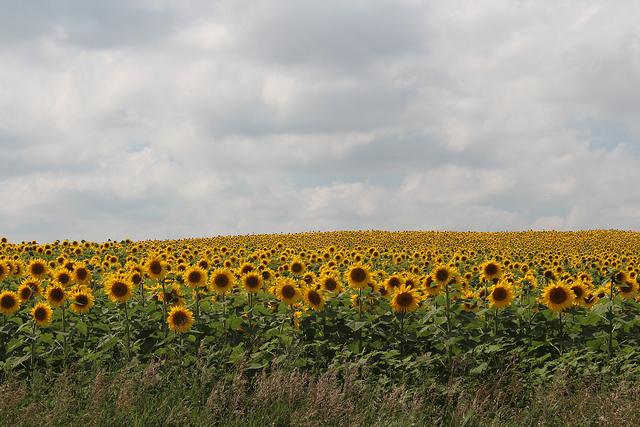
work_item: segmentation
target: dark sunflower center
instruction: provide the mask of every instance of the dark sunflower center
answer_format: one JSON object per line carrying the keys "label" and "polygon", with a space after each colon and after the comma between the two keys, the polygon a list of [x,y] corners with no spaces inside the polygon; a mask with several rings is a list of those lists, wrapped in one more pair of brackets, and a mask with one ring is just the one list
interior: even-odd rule
{"label": "dark sunflower center", "polygon": [[394,288],[400,285],[400,281],[397,277],[393,277],[389,279],[388,284],[389,286]]}
{"label": "dark sunflower center", "polygon": [[46,320],[47,316],[47,310],[41,307],[37,307],[34,313],[34,318],[38,321],[42,321]]}
{"label": "dark sunflower center", "polygon": [[80,269],[76,270],[76,277],[81,281],[85,280],[88,276],[88,274],[87,270],[83,268],[78,268]]}
{"label": "dark sunflower center", "polygon": [[624,293],[629,293],[632,291],[632,287],[626,284],[621,284],[619,287],[620,291]]}
{"label": "dark sunflower center", "polygon": [[496,288],[493,292],[493,299],[497,301],[502,301],[506,300],[507,296],[507,292],[505,288],[499,287],[500,288]]}
{"label": "dark sunflower center", "polygon": [[142,277],[140,274],[136,273],[131,276],[131,278],[132,282],[136,285],[139,285],[142,281]]}
{"label": "dark sunflower center", "polygon": [[485,274],[488,275],[493,275],[497,274],[498,270],[497,266],[494,264],[490,264],[485,267]]}
{"label": "dark sunflower center", "polygon": [[186,314],[182,312],[176,312],[173,317],[174,324],[178,326],[182,326],[188,323],[188,318]]}
{"label": "dark sunflower center", "polygon": [[78,306],[83,307],[87,305],[88,303],[88,298],[86,295],[80,294],[75,297],[77,307]]}
{"label": "dark sunflower center", "polygon": [[152,274],[160,274],[162,271],[162,266],[160,262],[156,261],[152,261],[149,266],[149,270],[150,270]]}
{"label": "dark sunflower center", "polygon": [[435,276],[437,281],[442,282],[443,282],[447,281],[449,277],[449,274],[448,270],[447,270],[442,269],[437,271]]}
{"label": "dark sunflower center", "polygon": [[560,288],[556,289],[555,289],[550,292],[550,301],[556,304],[560,304],[564,303],[567,299],[567,295],[566,291]]}
{"label": "dark sunflower center", "polygon": [[225,275],[221,274],[221,275],[216,276],[214,281],[216,285],[220,287],[226,287],[229,281],[228,277]]}
{"label": "dark sunflower center", "polygon": [[29,300],[33,292],[31,288],[29,286],[25,286],[20,292],[20,295],[23,300]]}
{"label": "dark sunflower center", "polygon": [[269,272],[265,270],[266,271],[262,271],[261,273],[263,280],[269,280],[271,276]]}
{"label": "dark sunflower center", "polygon": [[245,283],[247,287],[251,289],[256,288],[258,287],[260,283],[258,277],[252,276],[250,276],[246,278]]}
{"label": "dark sunflower center", "polygon": [[51,300],[58,302],[62,301],[64,298],[64,292],[62,289],[56,288],[51,291],[50,296]]}
{"label": "dark sunflower center", "polygon": [[399,295],[398,294],[397,301],[398,305],[402,307],[406,307],[410,306],[413,300],[411,294],[407,292],[404,292]]}
{"label": "dark sunflower center", "polygon": [[253,267],[251,266],[245,266],[241,269],[241,273],[244,274],[248,273],[252,271],[253,271]]}
{"label": "dark sunflower center", "polygon": [[188,275],[188,281],[191,283],[198,283],[201,281],[202,277],[201,273],[196,271],[192,272]]}
{"label": "dark sunflower center", "polygon": [[293,298],[295,295],[295,289],[290,285],[284,285],[282,289],[282,293],[283,297],[288,298]]}
{"label": "dark sunflower center", "polygon": [[583,294],[582,288],[578,286],[576,286],[571,288],[574,293],[576,296],[576,298],[581,298]]}
{"label": "dark sunflower center", "polygon": [[294,263],[291,267],[291,271],[294,273],[298,273],[302,271],[302,265],[298,263]]}
{"label": "dark sunflower center", "polygon": [[337,287],[337,282],[333,279],[327,279],[326,281],[325,279],[324,286],[326,290],[332,291],[336,289]]}
{"label": "dark sunflower center", "polygon": [[34,275],[38,275],[43,274],[45,269],[44,265],[40,264],[41,263],[37,263],[32,266],[32,271]]}
{"label": "dark sunflower center", "polygon": [[128,289],[126,285],[123,283],[119,282],[115,282],[112,287],[112,293],[117,297],[124,297],[127,293]]}
{"label": "dark sunflower center", "polygon": [[70,275],[66,274],[68,273],[63,273],[58,276],[58,279],[61,284],[65,285],[69,283],[71,279]]}
{"label": "dark sunflower center", "polygon": [[308,294],[308,298],[310,303],[314,305],[317,305],[321,303],[321,298],[319,294],[315,291],[310,291]]}
{"label": "dark sunflower center", "polygon": [[303,278],[304,282],[308,284],[311,283],[313,277],[310,275],[305,275]]}
{"label": "dark sunflower center", "polygon": [[6,270],[1,264],[0,266],[0,276],[4,275],[6,271]]}
{"label": "dark sunflower center", "polygon": [[356,267],[351,271],[350,276],[353,281],[357,283],[360,282],[364,281],[366,277],[366,273],[365,270],[359,267]]}
{"label": "dark sunflower center", "polygon": [[14,307],[16,302],[15,301],[13,297],[9,295],[4,295],[0,301],[0,305],[5,309],[9,309]]}

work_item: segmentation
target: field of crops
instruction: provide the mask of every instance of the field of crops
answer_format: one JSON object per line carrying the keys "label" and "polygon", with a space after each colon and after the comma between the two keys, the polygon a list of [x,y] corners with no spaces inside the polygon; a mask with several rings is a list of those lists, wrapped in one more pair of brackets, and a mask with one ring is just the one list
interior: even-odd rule
{"label": "field of crops", "polygon": [[480,374],[513,353],[530,359],[536,369],[545,370],[543,362],[570,352],[576,355],[576,363],[604,368],[613,355],[627,355],[631,367],[640,342],[638,291],[640,233],[619,231],[474,233],[363,231],[223,237],[187,240],[101,243],[58,241],[44,245],[33,242],[11,243],[3,239],[0,248],[0,310],[3,314],[0,332],[0,360],[5,374],[63,371],[73,364],[117,362],[145,364],[157,358],[178,357],[186,365],[217,349],[229,348],[227,365],[242,359],[247,370],[262,370],[291,363],[301,369],[323,369],[337,361],[356,357],[369,363],[384,378],[421,361],[445,368],[455,359],[470,361],[469,371]]}

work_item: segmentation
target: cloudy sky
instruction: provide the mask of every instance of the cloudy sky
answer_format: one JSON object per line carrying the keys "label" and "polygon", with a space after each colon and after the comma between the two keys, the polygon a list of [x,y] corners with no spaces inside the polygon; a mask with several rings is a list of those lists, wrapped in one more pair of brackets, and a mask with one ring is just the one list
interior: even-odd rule
{"label": "cloudy sky", "polygon": [[0,2],[0,234],[12,241],[71,239],[94,241],[164,239],[259,233],[374,229],[484,231],[616,229],[640,230],[640,2],[489,0],[396,1],[204,0],[119,0],[83,2],[69,1]]}

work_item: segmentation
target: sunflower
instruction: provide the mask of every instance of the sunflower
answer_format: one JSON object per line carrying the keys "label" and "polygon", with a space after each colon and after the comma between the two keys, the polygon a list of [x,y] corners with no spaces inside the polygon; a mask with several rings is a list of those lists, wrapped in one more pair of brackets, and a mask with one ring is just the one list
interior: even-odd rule
{"label": "sunflower", "polygon": [[572,306],[575,299],[575,295],[568,284],[561,280],[554,282],[547,285],[544,289],[542,295],[544,304],[552,311],[560,312]]}
{"label": "sunflower", "polygon": [[104,286],[105,292],[109,298],[114,302],[125,302],[132,297],[132,293],[133,285],[130,280],[129,277],[123,274],[115,274],[105,281]]}
{"label": "sunflower", "polygon": [[191,328],[194,322],[194,318],[193,314],[190,310],[183,306],[173,306],[168,314],[167,321],[169,329],[173,330],[177,333],[185,332]]}
{"label": "sunflower", "polygon": [[396,313],[402,313],[413,312],[419,307],[421,299],[416,289],[409,287],[406,285],[401,285],[393,288],[393,294],[390,305]]}
{"label": "sunflower", "polygon": [[485,261],[481,266],[482,277],[487,281],[491,281],[494,279],[500,279],[504,272],[503,268],[498,262],[494,261]]}
{"label": "sunflower", "polygon": [[33,289],[28,285],[30,284],[23,283],[18,287],[17,294],[19,299],[21,303],[27,302],[32,298],[34,294]]}
{"label": "sunflower", "polygon": [[441,290],[441,285],[435,282],[432,275],[427,275],[422,282],[422,288],[425,293],[430,297],[439,295]]}
{"label": "sunflower", "polygon": [[326,291],[332,292],[337,295],[342,292],[342,285],[338,278],[334,275],[330,273],[323,273],[319,280],[320,288]]}
{"label": "sunflower", "polygon": [[585,305],[585,297],[587,296],[588,288],[581,280],[577,280],[569,285],[575,296],[574,305],[581,306]]}
{"label": "sunflower", "polygon": [[235,285],[235,278],[231,270],[224,268],[218,268],[210,275],[209,282],[210,289],[220,294],[223,294],[231,290]]}
{"label": "sunflower", "polygon": [[282,279],[275,289],[275,294],[281,302],[291,305],[295,303],[302,295],[300,290],[295,280],[289,279]]}
{"label": "sunflower", "polygon": [[42,295],[42,282],[39,280],[29,276],[30,277],[28,277],[22,281],[21,285],[28,285],[31,289],[34,297],[37,297]]}
{"label": "sunflower", "polygon": [[625,283],[629,281],[630,280],[627,272],[622,270],[615,273],[614,273],[613,277],[613,281],[616,283]]}
{"label": "sunflower", "polygon": [[40,259],[34,259],[27,265],[27,273],[37,279],[43,279],[48,273],[48,269],[47,264],[44,260]]}
{"label": "sunflower", "polygon": [[247,292],[251,292],[255,293],[259,292],[262,288],[263,284],[263,280],[261,274],[256,272],[251,272],[244,274],[241,278],[242,283],[244,288]]}
{"label": "sunflower", "polygon": [[456,270],[444,264],[439,264],[432,270],[431,275],[433,281],[438,285],[447,285],[453,278],[457,274]]}
{"label": "sunflower", "polygon": [[58,284],[52,284],[47,287],[45,293],[45,297],[47,301],[51,306],[56,308],[62,306],[65,302],[67,297],[67,293],[62,285]]}
{"label": "sunflower", "polygon": [[40,326],[47,326],[51,322],[53,311],[51,307],[47,303],[43,302],[39,302],[31,309],[31,314],[35,323]]}
{"label": "sunflower", "polygon": [[91,275],[84,262],[78,262],[74,267],[72,274],[72,278],[74,282],[80,285],[84,285],[88,283],[91,279]]}
{"label": "sunflower", "polygon": [[159,257],[153,256],[148,258],[144,266],[144,271],[150,278],[155,279],[163,279],[168,273],[168,264],[163,260]]}
{"label": "sunflower", "polygon": [[637,292],[639,288],[639,284],[634,280],[629,280],[625,282],[617,284],[617,288],[620,296],[625,299],[634,297]]}
{"label": "sunflower", "polygon": [[365,288],[371,280],[369,269],[370,268],[366,265],[359,262],[346,270],[344,275],[345,277],[345,281],[355,290],[360,290]]}
{"label": "sunflower", "polygon": [[462,305],[465,311],[474,311],[478,309],[478,300],[475,294],[472,290],[469,290],[464,293],[462,300]]}
{"label": "sunflower", "polygon": [[0,282],[2,281],[11,275],[11,271],[12,271],[11,267],[3,260],[0,260]]}
{"label": "sunflower", "polygon": [[308,288],[303,291],[303,297],[308,306],[314,310],[319,311],[323,311],[325,303],[325,298],[322,291],[311,288]]}
{"label": "sunflower", "polygon": [[6,315],[11,314],[19,310],[20,306],[20,299],[17,293],[5,290],[0,293],[0,312]]}
{"label": "sunflower", "polygon": [[72,282],[72,276],[70,272],[63,267],[57,269],[51,274],[52,278],[52,283],[57,284],[65,288],[69,286]]}
{"label": "sunflower", "polygon": [[497,308],[504,308],[510,305],[515,296],[513,291],[513,287],[507,281],[501,280],[494,285],[489,288],[488,297],[490,301],[490,306],[494,306]]}
{"label": "sunflower", "polygon": [[85,288],[79,288],[70,294],[69,298],[76,302],[71,302],[70,306],[73,311],[80,314],[88,312],[94,305],[94,298],[93,293]]}
{"label": "sunflower", "polygon": [[297,259],[293,261],[292,261],[289,266],[289,271],[293,274],[299,276],[303,275],[306,269],[305,265],[301,260]]}
{"label": "sunflower", "polygon": [[203,268],[196,265],[197,266],[192,266],[185,270],[183,276],[185,280],[185,284],[189,287],[193,289],[203,287],[205,287],[207,282],[207,273]]}
{"label": "sunflower", "polygon": [[165,301],[167,306],[182,306],[186,305],[186,300],[179,284],[175,283],[171,283],[173,284],[166,285],[164,291],[162,285],[159,284],[150,288],[152,294],[151,299],[162,302]]}

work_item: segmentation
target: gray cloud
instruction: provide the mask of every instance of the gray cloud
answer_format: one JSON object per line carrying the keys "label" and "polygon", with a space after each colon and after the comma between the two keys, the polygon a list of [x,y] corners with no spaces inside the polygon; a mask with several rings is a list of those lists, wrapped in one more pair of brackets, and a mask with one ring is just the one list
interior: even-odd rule
{"label": "gray cloud", "polygon": [[273,0],[258,2],[112,2],[101,4],[3,2],[0,6],[0,220],[0,233],[14,241],[65,238],[96,240],[199,237],[211,235],[346,229],[482,230],[640,228],[639,121],[640,32],[634,20],[640,6],[591,2],[445,2],[424,4],[410,1],[305,3]]}

